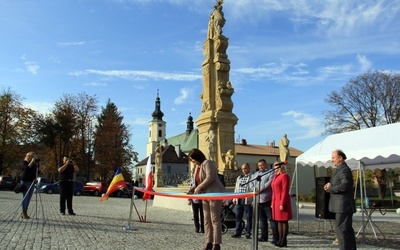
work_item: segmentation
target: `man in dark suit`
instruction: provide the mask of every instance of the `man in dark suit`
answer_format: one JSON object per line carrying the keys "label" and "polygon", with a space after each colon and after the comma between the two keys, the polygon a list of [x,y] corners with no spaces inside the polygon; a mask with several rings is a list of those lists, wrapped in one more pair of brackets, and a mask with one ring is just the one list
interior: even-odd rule
{"label": "man in dark suit", "polygon": [[356,210],[354,196],[352,172],[345,162],[347,156],[340,150],[335,150],[332,154],[332,163],[336,166],[336,170],[332,176],[329,183],[325,184],[324,189],[325,191],[330,193],[329,210],[336,214],[335,221],[336,232],[339,244],[341,250],[356,250],[356,244],[354,232],[352,225],[352,217]]}

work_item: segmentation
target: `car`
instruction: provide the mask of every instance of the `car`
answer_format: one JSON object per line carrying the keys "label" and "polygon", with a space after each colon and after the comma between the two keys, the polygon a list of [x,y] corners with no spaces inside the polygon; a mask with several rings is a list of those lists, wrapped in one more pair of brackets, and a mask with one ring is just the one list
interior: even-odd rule
{"label": "car", "polygon": [[13,190],[16,184],[13,178],[14,177],[6,176],[1,175],[0,178],[0,189],[6,189]]}
{"label": "car", "polygon": [[[59,182],[57,182],[53,184],[48,184],[44,185],[40,188],[40,192],[49,194],[58,193],[59,193]],[[79,196],[82,195],[83,191],[83,185],[82,183],[77,181],[73,181],[73,193],[75,196]]]}
{"label": "car", "polygon": [[52,184],[52,182],[49,178],[43,177],[37,177],[37,186],[38,190],[40,190],[42,186],[49,184]]}
{"label": "car", "polygon": [[84,193],[90,194],[91,195],[100,196],[105,193],[107,192],[108,186],[105,182],[97,181],[92,181],[86,183],[83,188],[84,188]]}
{"label": "car", "polygon": [[133,187],[131,184],[127,183],[126,184],[127,188],[126,188],[122,185],[120,185],[118,189],[112,193],[111,192],[111,196],[119,197],[128,196],[126,197],[130,198],[132,193]]}

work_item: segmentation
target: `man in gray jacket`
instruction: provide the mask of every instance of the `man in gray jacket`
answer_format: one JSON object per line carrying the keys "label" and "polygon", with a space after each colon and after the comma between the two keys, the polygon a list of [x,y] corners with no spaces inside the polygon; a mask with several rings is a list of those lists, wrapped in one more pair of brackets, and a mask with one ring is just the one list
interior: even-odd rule
{"label": "man in gray jacket", "polygon": [[341,250],[356,250],[356,244],[354,232],[352,225],[352,217],[356,210],[354,196],[353,179],[351,170],[345,162],[347,156],[340,150],[336,150],[332,152],[332,162],[337,167],[329,182],[324,186],[324,190],[330,193],[329,207],[329,211],[335,213],[335,227],[339,245]]}
{"label": "man in gray jacket", "polygon": [[272,218],[272,210],[271,206],[272,196],[272,189],[271,185],[274,175],[274,171],[271,171],[272,168],[267,166],[266,160],[262,159],[258,161],[258,166],[259,170],[257,174],[256,172],[253,177],[258,176],[262,176],[260,182],[256,181],[255,187],[259,194],[259,220],[261,232],[261,236],[259,237],[258,241],[268,241],[268,220],[271,227],[273,233],[272,242],[270,243],[274,244],[279,241],[279,237],[277,228],[277,224]]}

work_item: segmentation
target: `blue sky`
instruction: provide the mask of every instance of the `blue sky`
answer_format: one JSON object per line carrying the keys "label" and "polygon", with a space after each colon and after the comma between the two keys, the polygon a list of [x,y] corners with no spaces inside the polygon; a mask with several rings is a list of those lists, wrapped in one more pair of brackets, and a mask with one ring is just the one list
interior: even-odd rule
{"label": "blue sky", "polygon": [[[26,0],[12,1],[0,0],[0,85],[5,89],[10,88],[25,98],[24,104],[41,112],[48,112],[49,108],[66,93],[70,94],[85,93],[98,96],[101,107],[110,99],[120,108],[126,124],[131,125],[132,143],[141,160],[145,157],[148,129],[158,88],[164,119],[167,123],[167,138],[184,132],[189,111],[196,120],[201,110],[200,96],[201,90],[201,65],[203,61],[202,45],[205,40],[209,16],[215,4],[215,0]],[[234,104],[233,111],[239,119],[235,129],[237,138],[246,139],[249,144],[264,144],[273,140],[277,142],[285,132],[291,141],[290,145],[304,151],[322,139],[324,111],[331,108],[323,101],[331,91],[338,90],[350,79],[371,69],[376,69],[400,73],[400,1],[386,0],[356,0],[350,1],[322,0],[225,0],[223,6],[226,22],[222,33],[229,38],[228,57],[231,62],[230,80],[236,91],[232,97]]]}

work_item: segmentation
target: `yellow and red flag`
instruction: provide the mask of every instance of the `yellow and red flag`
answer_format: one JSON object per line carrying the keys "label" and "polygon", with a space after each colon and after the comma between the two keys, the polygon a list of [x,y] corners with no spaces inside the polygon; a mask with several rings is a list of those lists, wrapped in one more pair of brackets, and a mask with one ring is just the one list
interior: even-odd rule
{"label": "yellow and red flag", "polygon": [[126,189],[127,189],[127,187],[123,176],[121,171],[120,167],[118,167],[113,178],[113,179],[108,188],[106,194],[103,195],[100,199],[100,201],[108,200],[109,195],[111,194],[122,187]]}

